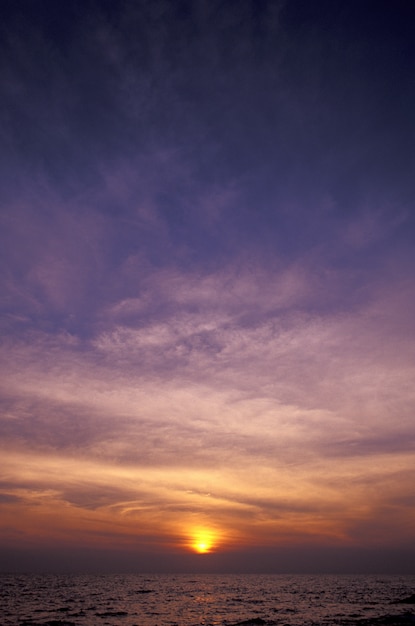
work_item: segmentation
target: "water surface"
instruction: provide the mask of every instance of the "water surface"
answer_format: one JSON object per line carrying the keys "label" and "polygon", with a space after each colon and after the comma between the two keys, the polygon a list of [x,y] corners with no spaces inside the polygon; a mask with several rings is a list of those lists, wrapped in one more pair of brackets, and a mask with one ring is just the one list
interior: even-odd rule
{"label": "water surface", "polygon": [[5,626],[183,626],[231,626],[242,623],[247,625],[287,626],[320,625],[324,626],[415,625],[415,603],[394,603],[415,593],[415,576],[359,576],[251,575],[22,575],[0,575],[0,625]]}

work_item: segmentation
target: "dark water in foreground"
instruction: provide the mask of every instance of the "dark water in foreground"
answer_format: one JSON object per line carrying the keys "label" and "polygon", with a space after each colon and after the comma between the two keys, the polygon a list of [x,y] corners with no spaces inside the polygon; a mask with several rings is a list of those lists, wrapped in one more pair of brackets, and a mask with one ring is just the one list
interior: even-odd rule
{"label": "dark water in foreground", "polygon": [[79,626],[105,625],[140,626],[231,626],[242,622],[254,626],[299,626],[308,625],[367,626],[371,625],[388,626],[415,624],[415,603],[392,603],[415,593],[415,576],[356,576],[228,575],[101,575],[0,575],[0,626]]}

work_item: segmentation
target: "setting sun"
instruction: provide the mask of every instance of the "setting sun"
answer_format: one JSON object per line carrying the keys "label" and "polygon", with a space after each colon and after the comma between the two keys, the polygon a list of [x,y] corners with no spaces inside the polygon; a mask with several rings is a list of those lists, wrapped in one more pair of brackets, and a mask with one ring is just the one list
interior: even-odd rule
{"label": "setting sun", "polygon": [[210,548],[211,547],[209,543],[203,542],[199,542],[201,543],[196,544],[195,549],[200,553],[204,553],[209,552]]}
{"label": "setting sun", "polygon": [[212,551],[214,547],[216,542],[216,538],[213,532],[206,530],[201,530],[194,533],[193,538],[191,545],[192,549],[196,552],[200,554],[204,554],[208,553]]}

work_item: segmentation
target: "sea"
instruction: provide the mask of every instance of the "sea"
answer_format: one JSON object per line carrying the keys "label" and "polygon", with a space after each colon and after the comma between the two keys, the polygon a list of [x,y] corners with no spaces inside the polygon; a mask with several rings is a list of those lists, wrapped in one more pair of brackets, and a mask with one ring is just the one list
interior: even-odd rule
{"label": "sea", "polygon": [[75,575],[1,574],[0,579],[0,626],[237,626],[317,626],[400,626],[415,625],[415,576],[278,575]]}

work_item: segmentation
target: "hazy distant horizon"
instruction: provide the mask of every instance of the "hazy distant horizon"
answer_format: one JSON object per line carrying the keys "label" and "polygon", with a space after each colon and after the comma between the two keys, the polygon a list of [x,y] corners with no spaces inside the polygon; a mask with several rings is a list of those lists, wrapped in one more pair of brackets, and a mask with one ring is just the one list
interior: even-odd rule
{"label": "hazy distant horizon", "polygon": [[357,548],[303,548],[268,551],[252,551],[251,555],[243,552],[205,555],[201,556],[191,555],[134,554],[113,549],[103,550],[84,549],[43,551],[38,549],[24,550],[1,550],[0,573],[13,573],[90,574],[153,574],[189,575],[196,574],[299,575],[414,575],[415,553],[407,548],[380,550]]}

